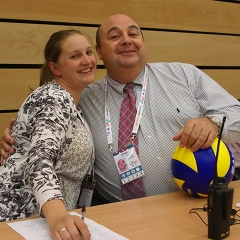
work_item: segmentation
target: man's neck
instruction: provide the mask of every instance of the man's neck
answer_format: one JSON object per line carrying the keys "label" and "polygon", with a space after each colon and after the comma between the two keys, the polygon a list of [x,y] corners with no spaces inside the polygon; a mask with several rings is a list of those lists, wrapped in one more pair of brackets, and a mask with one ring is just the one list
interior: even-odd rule
{"label": "man's neck", "polygon": [[126,68],[119,70],[121,71],[108,72],[108,75],[115,81],[124,84],[133,82],[141,73],[143,71],[144,67],[139,68],[135,69],[130,68]]}

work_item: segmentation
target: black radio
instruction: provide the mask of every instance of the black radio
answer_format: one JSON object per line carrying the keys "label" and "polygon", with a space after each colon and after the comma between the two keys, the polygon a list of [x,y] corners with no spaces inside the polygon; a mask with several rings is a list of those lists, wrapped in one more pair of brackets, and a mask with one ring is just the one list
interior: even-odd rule
{"label": "black radio", "polygon": [[234,189],[228,187],[225,177],[218,177],[217,168],[217,162],[220,144],[221,137],[226,117],[223,117],[223,121],[219,136],[217,149],[216,156],[216,160],[215,164],[214,173],[213,183],[209,186],[208,193],[208,199],[207,203],[208,205],[207,209],[208,211],[208,238],[216,240],[224,239],[230,235],[230,224],[229,224],[231,213],[233,201],[233,197]]}

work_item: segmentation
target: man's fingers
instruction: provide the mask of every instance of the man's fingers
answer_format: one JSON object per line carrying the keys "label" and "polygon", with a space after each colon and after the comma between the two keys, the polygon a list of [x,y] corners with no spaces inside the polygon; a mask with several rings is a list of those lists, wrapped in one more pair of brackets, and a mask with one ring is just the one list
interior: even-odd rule
{"label": "man's fingers", "polygon": [[8,128],[11,130],[9,131],[11,131],[14,125],[15,121],[15,119],[13,117],[10,121]]}
{"label": "man's fingers", "polygon": [[[1,155],[5,158],[6,158],[5,155],[7,155],[8,157],[9,153],[12,154],[14,153],[14,150],[12,146],[7,143],[7,142],[11,142],[13,141],[9,141],[12,139],[7,139],[7,138],[3,141],[2,142]],[[11,144],[13,144],[12,142]]]}
{"label": "man's fingers", "polygon": [[8,128],[6,128],[1,136],[0,141],[0,153],[3,159],[4,159],[8,158],[9,154],[13,154],[14,152],[14,150],[12,146],[14,144],[14,140],[11,136],[10,134],[12,129],[15,122],[15,119],[11,119],[9,123],[9,124]]}
{"label": "man's fingers", "polygon": [[184,126],[173,138],[174,141],[179,141],[180,148],[181,147],[185,147],[192,150],[194,152],[198,150],[200,148],[204,148],[202,149],[209,147],[217,136],[218,132],[218,127],[207,118],[203,117],[201,118],[191,119],[187,121],[187,122]]}
{"label": "man's fingers", "polygon": [[207,140],[205,142],[201,147],[201,149],[205,149],[211,146],[213,142],[217,136],[216,137],[214,133],[210,133]]}

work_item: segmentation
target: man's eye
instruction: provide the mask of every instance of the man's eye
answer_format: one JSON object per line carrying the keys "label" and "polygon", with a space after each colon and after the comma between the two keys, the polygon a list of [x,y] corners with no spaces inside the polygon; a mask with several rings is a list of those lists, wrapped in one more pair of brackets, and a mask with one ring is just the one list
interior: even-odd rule
{"label": "man's eye", "polygon": [[137,33],[130,33],[129,36],[133,37],[137,36]]}
{"label": "man's eye", "polygon": [[119,36],[118,35],[114,35],[110,38],[113,39],[117,39]]}

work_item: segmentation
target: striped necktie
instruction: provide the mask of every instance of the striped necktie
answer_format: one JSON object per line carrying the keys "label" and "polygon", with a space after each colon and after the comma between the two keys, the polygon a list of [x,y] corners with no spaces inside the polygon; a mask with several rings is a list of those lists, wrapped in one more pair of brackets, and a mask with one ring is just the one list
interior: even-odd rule
{"label": "striped necktie", "polygon": [[[118,142],[118,148],[121,149],[125,148],[127,146],[131,143],[130,141],[133,127],[135,118],[136,116],[136,99],[135,95],[133,91],[133,83],[130,83],[125,85],[124,90],[126,92],[126,96],[123,100],[120,111],[119,131]],[[141,177],[130,182],[125,184],[121,184],[122,186],[122,192],[123,200],[126,200],[138,198],[145,197],[146,195],[144,188],[143,181]],[[139,155],[138,142],[138,137],[137,134],[134,140],[134,145],[137,155]]]}

